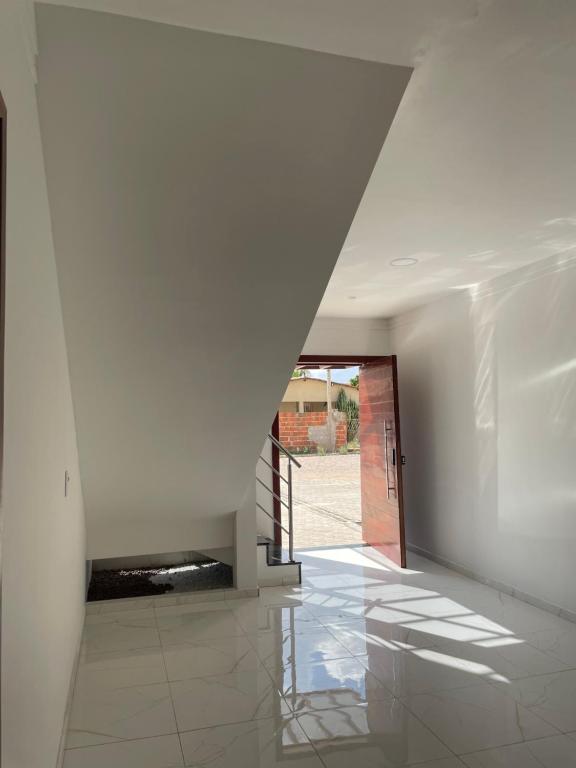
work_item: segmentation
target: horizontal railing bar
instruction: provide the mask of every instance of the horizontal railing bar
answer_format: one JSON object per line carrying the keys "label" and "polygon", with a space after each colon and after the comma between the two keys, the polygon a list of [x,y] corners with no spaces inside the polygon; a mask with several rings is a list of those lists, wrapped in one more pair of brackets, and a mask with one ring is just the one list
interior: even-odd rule
{"label": "horizontal railing bar", "polygon": [[275,446],[280,450],[288,457],[290,461],[296,464],[300,469],[301,465],[299,461],[285,448],[285,446],[270,433],[268,436]]}
{"label": "horizontal railing bar", "polygon": [[288,480],[283,476],[279,470],[278,470],[269,462],[262,456],[260,456],[260,458],[278,477],[286,483],[288,483]]}
{"label": "horizontal railing bar", "polygon": [[287,503],[278,495],[263,482],[260,478],[256,477],[257,482],[264,488],[277,500],[288,509],[289,507]]}
{"label": "horizontal railing bar", "polygon": [[263,512],[277,525],[288,535],[289,535],[289,531],[271,514],[258,502],[256,502],[256,506]]}

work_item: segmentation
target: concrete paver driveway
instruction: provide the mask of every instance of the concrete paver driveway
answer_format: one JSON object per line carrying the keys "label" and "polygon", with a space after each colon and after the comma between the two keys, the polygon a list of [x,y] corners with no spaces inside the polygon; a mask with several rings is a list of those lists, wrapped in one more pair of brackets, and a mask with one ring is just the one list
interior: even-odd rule
{"label": "concrete paver driveway", "polygon": [[[300,548],[362,543],[360,488],[360,458],[358,454],[335,454],[322,456],[314,455],[297,456],[303,468],[293,470],[294,484],[293,490],[294,504],[294,542],[296,548]],[[281,471],[286,476],[286,460],[281,458]]]}

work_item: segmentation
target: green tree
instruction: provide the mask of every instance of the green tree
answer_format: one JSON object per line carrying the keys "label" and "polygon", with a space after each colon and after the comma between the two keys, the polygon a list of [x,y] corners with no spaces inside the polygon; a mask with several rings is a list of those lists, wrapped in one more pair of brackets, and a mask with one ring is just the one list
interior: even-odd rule
{"label": "green tree", "polygon": [[349,398],[344,389],[341,388],[336,399],[336,409],[342,412],[346,415],[347,425],[347,441],[350,442],[355,438],[358,428],[359,410],[358,403],[350,398]]}
{"label": "green tree", "polygon": [[295,369],[292,374],[292,378],[301,378],[306,377],[307,373],[306,369]]}
{"label": "green tree", "polygon": [[350,385],[356,388],[360,387],[359,386],[359,374],[354,375],[356,376],[351,377],[349,381]]}

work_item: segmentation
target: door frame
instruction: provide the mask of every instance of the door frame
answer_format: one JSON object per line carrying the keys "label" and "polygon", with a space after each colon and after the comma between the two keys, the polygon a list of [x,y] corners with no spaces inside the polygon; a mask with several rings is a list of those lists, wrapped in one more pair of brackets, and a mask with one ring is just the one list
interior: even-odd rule
{"label": "door frame", "polygon": [[391,362],[393,355],[380,355],[376,356],[372,355],[301,355],[296,366],[297,369],[316,369],[329,368],[334,369],[350,367],[373,363]]}
{"label": "door frame", "polygon": [[[7,139],[7,109],[0,91],[0,502],[3,498],[4,433],[4,385],[5,363],[5,305],[6,245],[6,191]],[[2,580],[4,537],[2,533],[4,520],[0,519],[0,648],[2,644],[2,620],[1,622],[3,584]],[[0,504],[0,514],[2,514],[3,504]]]}
{"label": "door frame", "polygon": [[[395,396],[395,416],[396,424],[400,424],[397,366],[397,355],[308,355],[300,355],[295,369],[340,369],[349,367],[383,363],[388,363],[392,365]],[[397,477],[399,496],[401,540],[405,542],[405,534],[402,465],[402,454],[400,430],[398,429],[396,445],[399,458]],[[274,517],[278,524],[274,526],[274,540],[276,544],[281,545],[281,505],[279,501],[274,499]],[[273,478],[280,485],[279,473],[280,469],[280,458],[278,449],[272,454]],[[279,416],[277,412],[271,433],[279,440]],[[405,558],[405,543],[402,549],[404,556],[402,567],[406,567]],[[279,496],[279,491],[274,488]]]}

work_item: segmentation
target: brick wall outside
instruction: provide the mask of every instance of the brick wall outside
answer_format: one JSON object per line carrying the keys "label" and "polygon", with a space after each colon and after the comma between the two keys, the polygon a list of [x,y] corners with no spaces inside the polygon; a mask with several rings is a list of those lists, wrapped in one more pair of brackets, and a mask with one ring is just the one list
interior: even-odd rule
{"label": "brick wall outside", "polygon": [[[309,428],[327,427],[327,412],[291,413],[282,411],[279,415],[279,439],[290,451],[295,452],[306,450],[313,452],[317,450],[318,444],[311,437]],[[334,411],[336,442],[336,450],[347,444],[347,427],[344,415]]]}

